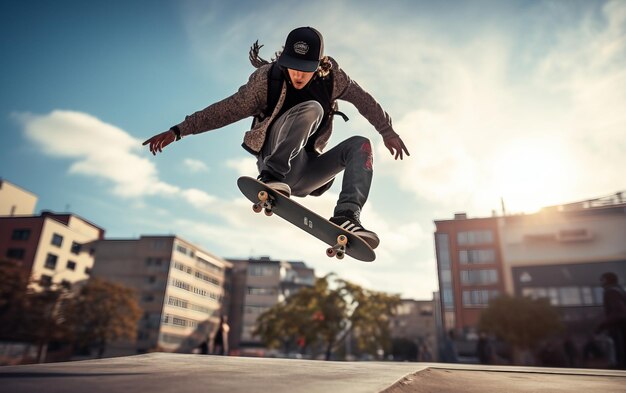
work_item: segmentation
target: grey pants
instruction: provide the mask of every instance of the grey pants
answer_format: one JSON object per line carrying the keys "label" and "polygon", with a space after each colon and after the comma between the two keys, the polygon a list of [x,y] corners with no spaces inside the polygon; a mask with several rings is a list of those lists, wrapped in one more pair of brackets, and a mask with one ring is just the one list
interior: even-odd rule
{"label": "grey pants", "polygon": [[317,101],[307,101],[292,108],[277,119],[269,130],[265,145],[259,155],[257,164],[259,171],[268,171],[289,185],[294,196],[304,197],[325,185],[343,170],[344,174],[342,188],[334,213],[346,210],[353,211],[358,215],[368,196],[373,176],[371,143],[368,139],[360,136],[351,137],[321,155],[311,152],[307,152],[304,148],[309,137],[315,132],[323,118],[324,111]]}

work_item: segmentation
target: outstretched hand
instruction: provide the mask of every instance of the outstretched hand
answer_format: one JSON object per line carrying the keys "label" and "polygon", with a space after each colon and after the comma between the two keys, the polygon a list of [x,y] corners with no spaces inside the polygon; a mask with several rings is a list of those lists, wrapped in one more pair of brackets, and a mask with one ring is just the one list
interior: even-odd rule
{"label": "outstretched hand", "polygon": [[394,155],[396,161],[399,157],[402,161],[403,157],[403,153],[410,157],[410,154],[400,136],[396,135],[395,136],[387,138],[383,141],[385,145],[392,155]]}
{"label": "outstretched hand", "polygon": [[150,151],[154,156],[158,152],[162,152],[163,148],[164,148],[171,143],[175,141],[176,135],[170,130],[169,130],[162,133],[158,134],[143,142],[142,146],[149,144]]}

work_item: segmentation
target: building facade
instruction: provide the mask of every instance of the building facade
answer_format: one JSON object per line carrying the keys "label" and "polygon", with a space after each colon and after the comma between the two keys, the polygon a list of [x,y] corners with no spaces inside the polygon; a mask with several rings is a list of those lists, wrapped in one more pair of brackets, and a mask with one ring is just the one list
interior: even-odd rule
{"label": "building facade", "polygon": [[581,336],[591,332],[602,317],[602,291],[599,280],[600,274],[610,271],[617,274],[623,286],[626,279],[626,204],[619,193],[614,196],[567,205],[545,208],[534,214],[469,219],[465,214],[457,214],[454,220],[436,220],[435,244],[440,288],[443,328],[467,335],[475,335],[480,313],[488,304],[489,300],[501,294],[547,298],[559,311],[569,333]]}
{"label": "building facade", "polygon": [[12,216],[33,215],[35,211],[35,207],[38,199],[36,195],[13,184],[0,178],[0,216]]}
{"label": "building facade", "polygon": [[309,268],[302,262],[293,262],[273,260],[268,257],[262,257],[257,259],[252,258],[244,260],[228,259],[233,266],[232,273],[232,296],[229,316],[233,341],[231,341],[233,350],[244,354],[250,351],[261,350],[263,347],[258,338],[253,335],[257,319],[260,314],[288,297],[304,286],[313,286],[315,279],[314,269]]}
{"label": "building facade", "polygon": [[[400,304],[396,309],[396,315],[392,317],[390,321],[391,335],[393,341],[400,344],[401,358],[394,354],[395,360],[403,360],[428,362],[437,361],[438,356],[437,329],[435,314],[435,300],[424,300],[402,299]],[[414,352],[407,353],[407,348],[413,348]]]}
{"label": "building facade", "polygon": [[141,353],[157,350],[172,352],[191,353],[201,343],[208,338],[211,331],[219,321],[220,315],[228,309],[228,271],[231,267],[230,263],[177,236],[142,236],[138,239],[102,240],[95,245],[95,254],[96,262],[93,272],[94,276],[117,282],[134,289],[137,293],[139,305],[145,311],[138,328],[137,340],[133,342],[119,342],[111,344],[105,356],[118,356]]}
{"label": "building facade", "polygon": [[436,221],[435,245],[438,269],[441,307],[443,321],[442,325],[445,331],[452,329],[456,330],[474,328],[477,324],[481,312],[488,304],[489,300],[505,292],[503,276],[503,266],[499,240],[497,218],[486,218],[468,219],[465,214],[457,214],[454,220],[446,220]]}
{"label": "building facade", "polygon": [[52,284],[59,284],[69,288],[75,283],[88,279],[94,266],[93,243],[104,238],[104,230],[84,219],[73,214],[61,214],[43,211],[41,215],[35,216],[0,216],[0,254],[3,258],[18,262],[26,271],[30,272],[31,279],[46,287]]}

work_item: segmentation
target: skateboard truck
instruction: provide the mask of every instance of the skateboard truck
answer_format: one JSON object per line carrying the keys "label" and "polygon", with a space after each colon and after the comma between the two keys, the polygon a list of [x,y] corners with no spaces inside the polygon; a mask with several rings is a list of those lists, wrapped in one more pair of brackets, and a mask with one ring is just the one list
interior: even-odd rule
{"label": "skateboard truck", "polygon": [[328,257],[335,257],[340,260],[344,258],[346,250],[346,246],[349,238],[342,234],[337,237],[337,242],[334,246],[327,248],[326,253]]}
{"label": "skateboard truck", "polygon": [[252,208],[255,213],[260,213],[263,209],[266,216],[270,216],[273,215],[272,209],[274,204],[273,198],[265,191],[259,191],[257,195],[259,202],[255,203]]}

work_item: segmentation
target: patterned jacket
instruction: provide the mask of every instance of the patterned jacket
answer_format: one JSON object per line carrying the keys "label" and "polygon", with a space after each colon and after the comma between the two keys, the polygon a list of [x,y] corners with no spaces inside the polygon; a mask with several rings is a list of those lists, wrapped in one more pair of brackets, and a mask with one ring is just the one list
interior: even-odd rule
{"label": "patterned jacket", "polygon": [[[268,77],[271,64],[266,64],[259,67],[249,78],[248,82],[244,85],[234,94],[224,99],[188,116],[178,126],[182,136],[200,133],[220,128],[248,117],[259,116],[263,113],[267,106]],[[361,115],[365,117],[384,138],[391,137],[397,135],[392,128],[392,121],[390,117],[369,93],[364,90],[342,70],[334,59],[330,58],[334,82],[331,100],[336,108],[336,100],[340,99],[351,103],[357,108]],[[260,152],[265,141],[268,128],[276,118],[284,102],[287,90],[286,83],[283,83],[282,90],[277,104],[271,115],[260,121],[255,122],[252,129],[245,133],[242,146],[247,150],[255,155]],[[314,148],[318,153],[322,153],[328,142],[332,133],[332,121],[328,121],[319,132]]]}

